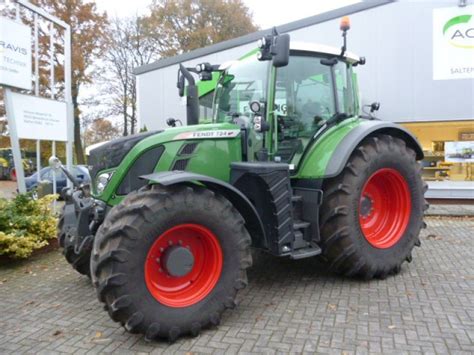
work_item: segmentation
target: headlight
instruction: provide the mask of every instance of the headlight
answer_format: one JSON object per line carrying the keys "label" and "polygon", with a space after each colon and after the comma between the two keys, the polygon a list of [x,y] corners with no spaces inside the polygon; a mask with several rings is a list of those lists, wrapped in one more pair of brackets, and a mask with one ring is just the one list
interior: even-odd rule
{"label": "headlight", "polygon": [[113,172],[109,172],[107,173],[103,173],[98,176],[96,180],[96,190],[98,194],[102,194],[109,181],[113,174]]}

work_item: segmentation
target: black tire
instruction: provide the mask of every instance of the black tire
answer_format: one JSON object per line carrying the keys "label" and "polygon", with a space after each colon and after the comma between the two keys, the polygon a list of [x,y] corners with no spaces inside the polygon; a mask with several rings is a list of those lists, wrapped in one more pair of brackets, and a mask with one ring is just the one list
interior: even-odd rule
{"label": "black tire", "polygon": [[90,261],[91,249],[87,248],[83,249],[80,254],[76,253],[74,244],[69,241],[67,236],[67,232],[64,227],[64,207],[58,222],[57,233],[58,244],[63,250],[62,252],[67,262],[78,272],[83,275],[90,277]]}
{"label": "black tire", "polygon": [[64,207],[63,207],[59,217],[57,228],[57,235],[58,243],[61,248],[64,248],[64,242],[66,234],[64,230]]}
{"label": "black tire", "polygon": [[[413,248],[420,245],[419,235],[421,228],[425,225],[423,221],[424,211],[429,207],[423,196],[427,188],[421,177],[421,166],[416,160],[415,152],[400,139],[387,135],[380,134],[365,139],[352,154],[341,175],[323,182],[324,198],[320,213],[321,225],[321,233],[323,257],[329,264],[330,269],[340,274],[368,279],[375,278],[384,278],[391,274],[395,274],[399,272],[404,261],[411,261]],[[411,210],[406,228],[401,236],[394,245],[384,248],[377,247],[370,243],[364,235],[359,218],[359,205],[362,191],[370,176],[380,169],[392,169],[397,171],[404,179],[408,185],[411,202]]]}
{"label": "black tire", "polygon": [[[163,338],[173,341],[182,335],[198,335],[201,329],[218,324],[222,313],[225,309],[234,307],[237,291],[247,286],[246,269],[251,266],[250,237],[244,225],[244,220],[227,199],[209,190],[199,187],[180,186],[168,187],[151,186],[129,194],[119,205],[112,209],[99,229],[95,239],[91,264],[93,283],[96,287],[99,300],[105,304],[105,308],[113,320],[120,323],[130,332],[144,334],[147,340]],[[223,255],[222,271],[215,286],[205,298],[190,306],[178,308],[168,306],[158,301],[150,292],[145,281],[145,261],[150,249],[164,232],[175,226],[187,223],[196,223],[209,229],[218,238]]]}

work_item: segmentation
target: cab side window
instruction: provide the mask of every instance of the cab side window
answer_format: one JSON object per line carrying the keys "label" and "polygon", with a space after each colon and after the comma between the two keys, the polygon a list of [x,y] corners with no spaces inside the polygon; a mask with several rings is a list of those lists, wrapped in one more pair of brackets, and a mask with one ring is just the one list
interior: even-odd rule
{"label": "cab side window", "polygon": [[348,70],[347,65],[343,62],[339,62],[335,67],[335,72],[336,86],[338,98],[339,108],[339,112],[344,112],[351,116],[355,113],[354,97],[352,88],[350,86],[351,81],[348,78]]}

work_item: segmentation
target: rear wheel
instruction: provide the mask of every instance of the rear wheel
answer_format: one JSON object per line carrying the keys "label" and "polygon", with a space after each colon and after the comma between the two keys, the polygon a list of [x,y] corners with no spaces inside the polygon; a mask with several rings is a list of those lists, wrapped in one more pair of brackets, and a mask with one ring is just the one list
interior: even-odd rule
{"label": "rear wheel", "polygon": [[321,211],[321,232],[323,255],[334,271],[345,275],[369,278],[384,278],[388,275],[399,272],[404,261],[411,261],[413,246],[420,245],[419,234],[423,224],[423,214],[428,205],[424,199],[426,185],[421,178],[421,166],[417,163],[414,151],[400,139],[387,135],[378,135],[364,140],[351,156],[343,172],[338,176],[324,182],[324,199]]}
{"label": "rear wheel", "polygon": [[154,186],[130,194],[107,215],[96,236],[91,264],[93,279],[100,301],[104,302],[111,318],[120,323],[130,332],[145,334],[147,339],[166,338],[172,341],[184,334],[197,335],[201,329],[219,323],[221,314],[225,309],[234,307],[237,291],[247,285],[246,269],[251,265],[250,239],[241,216],[227,199],[203,188],[179,186],[168,188]]}

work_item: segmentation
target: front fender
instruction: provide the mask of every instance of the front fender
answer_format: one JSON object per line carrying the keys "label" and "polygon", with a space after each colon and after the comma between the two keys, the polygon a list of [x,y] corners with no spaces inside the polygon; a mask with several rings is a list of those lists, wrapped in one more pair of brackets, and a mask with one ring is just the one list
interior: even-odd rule
{"label": "front fender", "polygon": [[266,240],[263,224],[254,206],[242,192],[233,186],[221,180],[209,176],[183,171],[168,171],[164,172],[158,172],[142,176],[139,178],[147,180],[152,184],[157,184],[165,186],[187,183],[199,183],[211,190],[222,195],[229,200],[243,217],[248,231],[254,241]]}
{"label": "front fender", "polygon": [[409,147],[415,151],[417,160],[424,159],[423,151],[417,139],[413,134],[403,127],[397,124],[390,122],[375,120],[367,120],[358,119],[350,121],[346,124],[336,126],[331,129],[319,140],[314,143],[304,157],[297,175],[298,178],[330,178],[339,175],[342,171],[352,153],[361,142],[367,137],[379,134],[387,134],[404,140]]}

